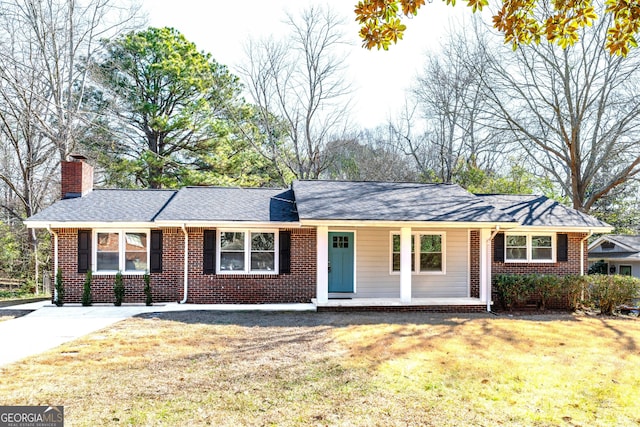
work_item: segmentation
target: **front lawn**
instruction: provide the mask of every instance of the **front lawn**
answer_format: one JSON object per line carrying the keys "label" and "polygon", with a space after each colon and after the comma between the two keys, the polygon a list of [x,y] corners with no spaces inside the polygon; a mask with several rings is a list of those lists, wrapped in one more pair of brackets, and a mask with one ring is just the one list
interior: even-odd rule
{"label": "front lawn", "polygon": [[252,313],[184,312],[152,315],[131,319],[36,357],[0,368],[0,393],[3,405],[65,405],[65,419],[70,426],[127,425],[350,425],[365,426],[412,425],[603,426],[640,424],[640,320],[574,315],[521,317],[409,313]]}

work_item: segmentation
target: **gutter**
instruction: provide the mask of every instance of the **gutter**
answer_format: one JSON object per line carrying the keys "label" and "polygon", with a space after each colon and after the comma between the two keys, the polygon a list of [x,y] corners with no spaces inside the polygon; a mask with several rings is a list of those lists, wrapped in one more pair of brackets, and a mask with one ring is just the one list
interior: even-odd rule
{"label": "gutter", "polygon": [[496,225],[495,229],[489,238],[486,243],[487,245],[487,257],[488,261],[487,270],[487,292],[486,299],[487,297],[486,306],[487,312],[491,312],[492,291],[491,274],[491,261],[492,257],[491,250],[491,243],[496,235],[500,230],[500,225]]}
{"label": "gutter", "polygon": [[188,294],[188,253],[189,241],[185,223],[180,226],[185,236],[184,260],[184,275],[183,279],[184,285],[184,289],[183,293],[184,297],[178,304],[183,304],[187,302]]}
{"label": "gutter", "polygon": [[58,299],[55,283],[59,266],[58,263],[58,236],[57,232],[53,231],[50,224],[47,225],[47,230],[53,235],[54,239],[54,270],[53,274],[54,286],[53,285],[54,292],[54,301],[58,302],[57,301],[57,297]]}
{"label": "gutter", "polygon": [[586,237],[581,240],[580,251],[580,275],[584,277],[584,243],[595,233],[590,228],[589,232]]}

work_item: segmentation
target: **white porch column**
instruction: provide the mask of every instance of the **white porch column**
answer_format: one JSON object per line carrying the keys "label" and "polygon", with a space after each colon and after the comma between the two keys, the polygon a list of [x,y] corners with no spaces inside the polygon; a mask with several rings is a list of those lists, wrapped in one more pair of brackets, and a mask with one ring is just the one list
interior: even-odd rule
{"label": "white porch column", "polygon": [[480,243],[479,275],[480,283],[480,301],[487,303],[488,308],[491,298],[491,253],[490,255],[491,247],[491,229],[480,229],[480,233],[479,237]]}
{"label": "white porch column", "polygon": [[411,267],[412,263],[411,246],[411,227],[402,227],[400,231],[400,298],[401,302],[411,302],[412,296],[412,276]]}
{"label": "white porch column", "polygon": [[328,303],[328,226],[319,226],[316,231],[317,233],[317,289],[316,293],[317,303]]}

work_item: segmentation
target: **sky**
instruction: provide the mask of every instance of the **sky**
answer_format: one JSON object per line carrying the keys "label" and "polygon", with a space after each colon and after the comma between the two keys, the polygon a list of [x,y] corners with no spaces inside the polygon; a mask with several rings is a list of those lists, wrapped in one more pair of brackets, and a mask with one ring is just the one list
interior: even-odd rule
{"label": "sky", "polygon": [[451,23],[459,23],[462,17],[471,15],[471,10],[462,3],[454,8],[439,1],[428,3],[422,7],[417,17],[408,20],[404,39],[387,51],[369,50],[362,48],[354,12],[356,0],[326,0],[318,3],[306,0],[245,0],[241,1],[211,0],[143,0],[143,9],[147,12],[149,25],[156,27],[170,26],[178,30],[199,49],[211,53],[217,62],[228,66],[232,72],[246,59],[244,47],[248,40],[266,38],[272,36],[276,38],[285,33],[284,21],[287,11],[295,16],[304,8],[313,5],[327,6],[346,20],[345,35],[349,45],[347,59],[347,81],[352,82],[353,98],[353,125],[357,128],[366,128],[385,123],[401,109],[405,98],[405,91],[410,85],[424,63],[425,51],[438,48]]}

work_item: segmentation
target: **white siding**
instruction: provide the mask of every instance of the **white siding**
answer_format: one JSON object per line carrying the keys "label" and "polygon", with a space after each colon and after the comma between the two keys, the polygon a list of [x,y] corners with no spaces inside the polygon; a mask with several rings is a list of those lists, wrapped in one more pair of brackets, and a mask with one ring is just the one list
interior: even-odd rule
{"label": "white siding", "polygon": [[[356,239],[356,298],[400,298],[400,275],[390,273],[391,241],[390,236],[392,231],[399,233],[399,229],[383,228],[358,228]],[[414,233],[444,232],[446,241],[445,253],[446,261],[446,274],[412,274],[412,298],[469,297],[468,260],[468,230],[464,229],[446,230],[428,230],[413,229]]]}

